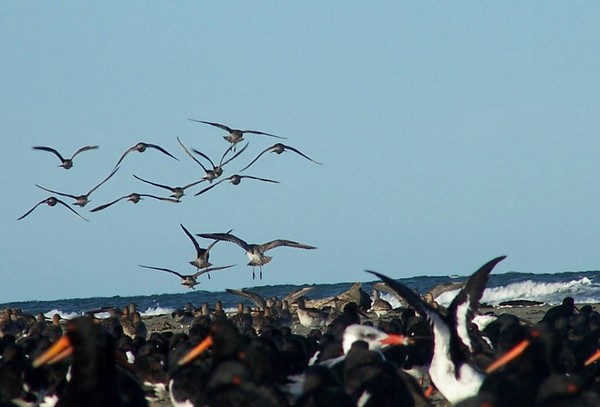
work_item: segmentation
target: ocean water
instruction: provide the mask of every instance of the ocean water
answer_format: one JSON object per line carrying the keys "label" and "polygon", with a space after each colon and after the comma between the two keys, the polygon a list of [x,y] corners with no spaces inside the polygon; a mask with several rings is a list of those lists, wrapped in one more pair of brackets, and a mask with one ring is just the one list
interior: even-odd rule
{"label": "ocean water", "polygon": [[[530,300],[539,301],[552,305],[561,303],[564,297],[572,296],[578,304],[600,302],[600,271],[584,271],[540,274],[513,272],[502,274],[491,274],[481,302],[497,306],[503,301],[516,300]],[[46,301],[31,301],[4,303],[0,304],[0,308],[19,308],[28,313],[44,312],[48,317],[57,312],[64,318],[72,318],[88,311],[104,307],[122,307],[133,302],[144,316],[166,314],[183,307],[188,302],[197,307],[207,301],[212,307],[219,298],[225,308],[233,310],[240,301],[248,305],[252,305],[249,301],[227,292],[191,291],[186,293],[170,294],[159,294],[147,296],[123,296],[61,299]],[[444,283],[465,281],[466,276],[420,276],[397,280],[423,294],[435,286]],[[354,282],[311,285],[315,288],[306,295],[311,299],[318,299],[337,295],[349,289]],[[310,285],[271,285],[245,288],[267,298],[275,296],[281,299],[291,292]],[[435,299],[444,306],[449,304],[458,291],[448,291]],[[382,293],[382,297],[388,300],[395,306],[400,306],[399,301],[389,294]],[[362,288],[371,295],[373,281],[362,282]]]}

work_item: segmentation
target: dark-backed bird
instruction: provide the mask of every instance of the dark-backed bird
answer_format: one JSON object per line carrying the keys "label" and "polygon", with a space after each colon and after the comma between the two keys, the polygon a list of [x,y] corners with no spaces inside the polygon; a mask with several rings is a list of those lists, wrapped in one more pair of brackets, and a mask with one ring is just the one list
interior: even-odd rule
{"label": "dark-backed bird", "polygon": [[231,150],[231,146],[226,150],[222,157],[219,165],[215,166],[211,159],[203,153],[197,150],[193,149],[194,152],[200,155],[208,160],[211,164],[212,168],[210,169],[205,166],[194,156],[182,142],[177,136],[178,142],[186,154],[202,168],[205,174],[202,178],[212,183],[212,181],[222,175],[223,169],[222,167],[236,157],[245,150],[248,144],[238,153],[229,159],[227,161],[223,162],[224,157],[226,156],[227,152]]}
{"label": "dark-backed bird", "polygon": [[317,164],[321,165],[322,164],[312,159],[295,148],[281,143],[277,143],[269,147],[264,150],[252,161],[246,166],[239,171],[244,171],[257,161],[262,155],[269,151],[275,153],[279,155],[286,151],[292,151],[305,158]]}
{"label": "dark-backed bird", "polygon": [[196,196],[208,191],[221,183],[228,180],[231,184],[236,185],[240,184],[241,180],[245,178],[248,179],[252,179],[261,181],[266,182],[275,183],[279,183],[279,181],[263,178],[252,176],[248,176],[235,174],[216,182],[213,184],[203,189],[195,194]]}
{"label": "dark-backed bird", "polygon": [[176,160],[179,160],[166,150],[160,146],[155,144],[147,143],[143,142],[139,142],[126,150],[119,159],[115,166],[115,169],[130,152],[136,151],[140,153],[145,152],[148,148],[152,148],[157,150],[170,157]]}
{"label": "dark-backed bird", "polygon": [[116,199],[108,203],[101,205],[90,210],[90,212],[94,212],[102,210],[122,200],[126,199],[130,201],[134,204],[136,204],[145,197],[168,202],[174,203],[178,203],[179,201],[175,199],[171,198],[161,197],[153,195],[147,194],[133,193],[126,195]]}
{"label": "dark-backed bird", "polygon": [[115,359],[115,347],[114,338],[106,332],[102,326],[89,317],[78,317],[67,324],[67,333],[51,347],[33,361],[33,367],[37,368],[51,362],[55,362],[71,354],[73,355],[70,378],[64,390],[60,395],[57,406],[61,407],[82,406],[147,406],[142,387],[134,377],[123,369],[118,368]]}
{"label": "dark-backed bird", "polygon": [[213,166],[212,170],[217,177],[221,176],[223,172],[223,167],[237,157],[246,150],[249,144],[250,143],[246,143],[246,144],[241,150],[237,152],[231,157],[225,161],[224,160],[227,154],[232,150],[233,146],[229,146],[222,156],[220,160],[219,165],[215,165],[211,158],[199,150],[192,148],[193,152],[201,156],[211,163],[212,168]]}
{"label": "dark-backed bird", "polygon": [[210,251],[215,244],[219,242],[219,240],[216,240],[209,244],[207,248],[202,248],[192,234],[181,224],[180,225],[182,229],[192,242],[196,251],[196,258],[188,263],[190,264],[198,269],[204,269],[209,267],[213,265],[209,261]]}
{"label": "dark-backed bird", "polygon": [[455,404],[477,394],[483,382],[485,375],[474,363],[472,359],[474,346],[470,336],[469,325],[478,306],[489,277],[490,273],[497,263],[506,257],[502,256],[494,259],[485,264],[466,281],[463,287],[451,303],[446,315],[441,314],[410,288],[384,275],[370,271],[369,272],[377,276],[399,295],[405,299],[415,310],[429,321],[432,327],[434,339],[434,349],[429,371],[432,382],[450,403]]}
{"label": "dark-backed bird", "polygon": [[173,193],[169,196],[179,201],[181,197],[185,196],[185,190],[207,180],[204,178],[181,187],[177,186],[178,187],[173,187],[149,181],[137,176],[133,173],[133,177],[145,183],[171,191]]}
{"label": "dark-backed bird", "polygon": [[260,269],[260,277],[262,280],[262,266],[268,264],[272,259],[272,257],[264,255],[266,251],[282,246],[305,249],[316,249],[316,247],[288,240],[280,239],[274,240],[261,244],[249,244],[243,240],[229,233],[216,233],[212,234],[197,234],[197,236],[210,239],[230,241],[244,249],[250,261],[247,265],[253,267],[253,280],[255,277],[254,269],[257,265]]}
{"label": "dark-backed bird", "polygon": [[16,220],[21,220],[27,216],[32,212],[39,206],[45,203],[46,204],[51,207],[56,206],[57,203],[60,204],[68,209],[78,216],[82,219],[87,221],[87,220],[67,204],[59,199],[53,196],[51,196],[46,199],[41,201],[20,217]]}
{"label": "dark-backed bird", "polygon": [[117,172],[118,168],[115,168],[107,177],[98,184],[91,189],[85,194],[81,195],[73,195],[59,192],[51,190],[37,184],[34,184],[38,187],[48,192],[63,196],[69,197],[76,200],[72,205],[77,205],[83,207],[90,202],[89,197],[93,192],[106,182]]}
{"label": "dark-backed bird", "polygon": [[58,157],[61,162],[60,167],[63,167],[65,169],[69,169],[73,167],[73,160],[75,156],[82,152],[98,148],[98,145],[89,145],[80,148],[69,158],[64,158],[58,151],[53,148],[45,146],[37,146],[31,147],[35,150],[47,151],[53,153]]}
{"label": "dark-backed bird", "polygon": [[197,273],[190,275],[184,275],[173,270],[166,268],[154,267],[150,266],[140,265],[140,267],[162,271],[170,273],[176,275],[181,278],[181,284],[189,288],[194,289],[196,285],[201,284],[196,280],[200,275],[214,271],[225,269],[235,266],[233,265],[223,266],[206,268],[197,272]]}
{"label": "dark-backed bird", "polygon": [[244,140],[244,134],[252,134],[263,135],[277,138],[282,139],[286,138],[272,134],[253,130],[246,130],[234,129],[227,126],[219,123],[198,120],[192,119],[188,119],[191,121],[197,122],[213,126],[219,128],[228,132],[227,136],[223,136],[223,138],[234,146],[238,143]]}

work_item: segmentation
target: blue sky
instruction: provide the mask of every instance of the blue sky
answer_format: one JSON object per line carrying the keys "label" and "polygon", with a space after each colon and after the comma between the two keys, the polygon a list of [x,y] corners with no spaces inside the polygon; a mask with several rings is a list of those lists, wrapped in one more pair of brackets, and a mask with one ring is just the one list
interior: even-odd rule
{"label": "blue sky", "polygon": [[[192,273],[193,246],[178,226],[180,222],[195,234],[230,230],[252,244],[282,238],[318,246],[318,251],[276,248],[261,280],[253,280],[244,251],[229,242],[216,245],[210,259],[215,265],[238,264],[235,268],[200,277],[200,289],[215,291],[264,284],[296,284],[370,280],[366,268],[394,276],[469,274],[493,256],[508,255],[497,271],[546,272],[599,269],[600,84],[600,30],[597,24],[600,8],[597,2],[462,2],[444,3],[422,2],[102,2],[6,2],[0,10],[0,117],[4,143],[0,171],[4,192],[0,222],[0,301],[186,292],[175,276],[138,267],[139,263]],[[163,195],[166,191],[138,182],[131,174],[162,184],[183,185],[201,178],[201,168],[184,154],[175,137],[216,159],[227,147],[222,131],[187,119],[191,118],[273,133],[324,165],[318,166],[292,153],[265,155],[243,174],[279,180],[275,185],[246,180],[236,187],[224,183],[203,195],[193,196],[204,184],[191,189],[178,205],[145,199],[136,205],[123,201],[94,214],[89,209],[133,192]],[[15,219],[49,195],[34,184],[70,194],[83,194],[107,175],[123,152],[139,141],[158,144],[179,158],[178,162],[155,151],[128,154],[114,177],[91,195],[92,202],[78,211],[91,221],[84,222],[62,207],[41,206],[20,222]],[[224,176],[233,175],[277,139],[249,134],[247,151],[226,167]],[[67,156],[88,143],[101,146],[76,157],[73,169],[63,171],[53,154],[30,149],[35,145],[52,146]]]}

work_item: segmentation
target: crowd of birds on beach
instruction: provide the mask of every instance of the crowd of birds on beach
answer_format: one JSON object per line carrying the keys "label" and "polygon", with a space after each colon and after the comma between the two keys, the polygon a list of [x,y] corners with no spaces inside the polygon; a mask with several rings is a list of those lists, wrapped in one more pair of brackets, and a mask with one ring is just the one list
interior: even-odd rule
{"label": "crowd of birds on beach", "polygon": [[218,301],[213,309],[207,303],[196,309],[189,304],[161,321],[166,325],[149,332],[134,305],[110,309],[108,317],[99,316],[108,309],[97,309],[65,322],[58,317],[48,324],[42,314],[36,318],[8,309],[0,323],[0,406],[30,405],[87,406],[145,406],[167,402],[174,406],[408,406],[514,407],[519,406],[600,406],[600,314],[587,304],[579,308],[569,296],[559,306],[551,307],[535,324],[496,308],[486,310],[480,302],[490,274],[504,256],[489,260],[460,285],[452,302],[446,308],[435,301],[437,294],[454,286],[423,295],[388,275],[368,270],[369,275],[382,280],[373,287],[396,296],[404,305],[395,309],[379,296],[367,294],[358,283],[344,293],[326,299],[309,299],[310,286],[280,298],[266,298],[247,290],[230,291],[253,302],[253,307],[240,304],[236,312],[225,312]]}
{"label": "crowd of birds on beach", "polygon": [[[180,203],[188,189],[205,183],[209,184],[193,195],[198,196],[206,193],[224,182],[228,182],[233,185],[238,185],[244,180],[276,184],[281,181],[241,173],[245,171],[268,153],[279,155],[285,152],[291,152],[315,164],[321,164],[293,146],[279,142],[263,149],[237,173],[225,177],[225,167],[245,152],[250,143],[246,142],[243,147],[238,148],[249,134],[281,139],[286,137],[260,131],[235,129],[220,123],[193,119],[189,120],[227,131],[224,140],[229,144],[218,161],[212,159],[202,151],[185,145],[178,136],[177,141],[183,152],[201,168],[202,173],[199,179],[181,186],[163,184],[132,174],[134,178],[145,185],[170,192],[170,196],[133,192],[92,208],[91,213],[106,210],[121,201],[129,201],[136,204],[145,199],[151,199],[173,204]],[[232,229],[225,232],[201,233],[195,235],[213,241],[206,248],[202,247],[199,241],[184,225],[179,225],[190,240],[196,252],[196,258],[189,263],[196,269],[195,273],[183,273],[167,267],[140,265],[145,268],[170,273],[180,278],[183,286],[194,289],[199,283],[197,278],[206,273],[209,279],[211,271],[229,269],[235,265],[215,266],[209,262],[210,250],[218,242],[223,241],[232,243],[243,249],[249,259],[248,265],[252,267],[252,278],[256,278],[255,268],[259,267],[259,276],[262,280],[262,267],[270,262],[272,258],[264,253],[278,247],[288,247],[308,250],[317,249],[313,246],[287,239],[276,239],[263,243],[250,243],[232,233]],[[66,208],[83,220],[89,221],[58,196],[73,199],[72,205],[84,208],[90,201],[91,195],[114,176],[131,153],[143,153],[147,151],[155,151],[170,159],[180,161],[177,157],[160,145],[146,142],[139,142],[124,151],[108,175],[84,194],[79,195],[62,192],[36,184],[37,188],[53,194],[40,201],[18,218],[20,220],[26,218],[37,208],[45,204],[51,207],[59,205]],[[59,159],[61,167],[67,170],[74,168],[74,159],[80,154],[98,149],[99,145],[88,145],[80,148],[67,158],[56,149],[48,146],[32,146],[33,150],[51,153]]]}

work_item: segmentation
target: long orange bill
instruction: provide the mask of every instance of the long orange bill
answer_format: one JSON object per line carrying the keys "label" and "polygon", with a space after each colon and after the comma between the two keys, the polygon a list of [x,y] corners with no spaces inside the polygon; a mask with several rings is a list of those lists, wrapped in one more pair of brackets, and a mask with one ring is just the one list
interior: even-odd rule
{"label": "long orange bill", "polygon": [[381,343],[387,345],[409,345],[413,343],[413,342],[410,338],[403,335],[395,334],[388,334],[386,337],[380,340]]}
{"label": "long orange bill", "polygon": [[50,364],[55,363],[63,359],[72,353],[73,349],[69,340],[67,336],[63,336],[41,355],[40,355],[33,361],[32,366],[35,368],[39,367],[45,364]]}
{"label": "long orange bill", "polygon": [[183,357],[178,361],[178,365],[181,366],[186,364],[190,362],[196,358],[212,345],[213,341],[211,336],[207,336],[203,341],[191,350]]}
{"label": "long orange bill", "polygon": [[486,373],[489,374],[497,370],[511,361],[523,353],[528,346],[530,345],[530,341],[527,339],[525,339],[512,348],[511,350],[507,352],[493,363],[486,368]]}
{"label": "long orange bill", "polygon": [[599,359],[600,359],[600,350],[598,350],[584,362],[584,366],[588,366],[590,365]]}

